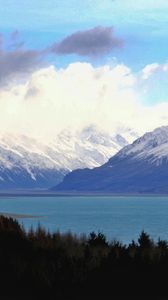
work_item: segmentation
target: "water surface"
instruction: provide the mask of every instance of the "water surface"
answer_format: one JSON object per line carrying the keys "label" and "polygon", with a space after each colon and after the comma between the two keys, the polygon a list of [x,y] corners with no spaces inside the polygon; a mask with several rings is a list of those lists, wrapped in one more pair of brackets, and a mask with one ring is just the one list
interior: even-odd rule
{"label": "water surface", "polygon": [[94,196],[70,196],[58,196],[56,197],[0,197],[0,212],[6,213],[10,213],[17,216],[19,214],[23,216],[28,215],[33,217],[29,218],[18,218],[19,222],[24,224],[27,230],[32,224],[35,228],[40,223],[47,229],[54,231],[59,230],[62,232],[70,231],[77,234],[85,233],[87,234],[93,231],[105,233],[110,240],[115,238],[127,243],[133,239],[137,240],[139,233],[143,230],[147,231],[155,239],[160,237],[168,240],[168,197],[159,196],[155,197],[136,197]]}

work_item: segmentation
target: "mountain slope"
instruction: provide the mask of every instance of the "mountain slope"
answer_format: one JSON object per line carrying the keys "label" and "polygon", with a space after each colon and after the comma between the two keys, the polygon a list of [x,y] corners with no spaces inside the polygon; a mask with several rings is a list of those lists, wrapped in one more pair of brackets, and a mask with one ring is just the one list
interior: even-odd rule
{"label": "mountain slope", "polygon": [[41,142],[26,136],[0,135],[0,189],[15,188],[48,188],[61,182],[66,173],[78,168],[94,167],[99,166],[107,161],[110,156],[114,154],[120,149],[128,143],[131,139],[135,139],[135,135],[132,131],[128,130],[123,131],[122,135],[118,134],[111,136],[103,132],[103,133],[93,126],[91,126],[78,133],[72,134],[71,132],[65,131],[57,135],[55,139],[49,142]]}
{"label": "mountain slope", "polygon": [[91,170],[87,169],[74,171],[66,176],[63,182],[56,187],[55,190],[60,191],[88,191],[122,193],[168,193],[168,126],[164,127],[158,128],[152,132],[146,133],[145,135],[138,139],[130,145],[126,146],[110,159],[107,163],[100,167]]}

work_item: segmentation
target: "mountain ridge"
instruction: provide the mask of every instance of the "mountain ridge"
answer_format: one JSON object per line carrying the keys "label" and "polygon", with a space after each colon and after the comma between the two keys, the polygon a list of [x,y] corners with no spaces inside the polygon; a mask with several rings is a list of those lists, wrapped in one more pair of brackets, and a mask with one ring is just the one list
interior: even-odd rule
{"label": "mountain ridge", "polygon": [[134,141],[131,145],[127,145],[111,158],[103,165],[91,170],[87,169],[74,171],[65,176],[64,181],[54,188],[55,191],[87,191],[96,192],[100,191],[116,193],[160,193],[161,192],[168,193],[168,126],[163,126],[145,134],[141,137]]}
{"label": "mountain ridge", "polygon": [[[123,136],[119,133],[112,135],[99,131],[95,126],[90,126],[77,133],[73,133],[69,131],[60,132],[53,140],[44,142],[22,135],[0,135],[0,189],[5,189],[9,188],[13,189],[18,188],[49,188],[58,183],[61,182],[66,174],[75,169],[88,167],[93,168],[102,164],[107,161],[110,156],[114,154],[130,141],[126,141],[134,138],[134,133],[129,130],[123,130]],[[124,136],[125,133],[126,139]]]}

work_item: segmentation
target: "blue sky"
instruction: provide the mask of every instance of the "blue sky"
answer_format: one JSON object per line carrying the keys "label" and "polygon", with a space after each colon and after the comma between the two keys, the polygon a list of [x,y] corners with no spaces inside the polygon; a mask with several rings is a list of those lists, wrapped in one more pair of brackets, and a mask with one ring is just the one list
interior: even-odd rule
{"label": "blue sky", "polygon": [[[72,126],[74,130],[94,124],[101,125],[103,130],[113,131],[120,126],[124,126],[138,130],[142,128],[143,132],[150,130],[162,125],[168,125],[168,0],[59,0],[0,0],[1,9],[0,16],[0,128],[15,130],[22,133],[29,133],[38,136],[42,134],[55,136],[55,129],[63,130]],[[46,120],[44,128],[44,119]]]}
{"label": "blue sky", "polygon": [[[34,48],[41,48],[54,42],[62,39],[73,32],[80,30],[85,30],[97,26],[113,26],[115,34],[123,39],[124,43],[124,47],[120,50],[116,49],[100,60],[92,63],[102,64],[115,58],[119,61],[128,65],[135,70],[141,69],[144,65],[155,62],[164,63],[167,59],[168,37],[167,22],[168,24],[168,0],[147,0],[149,1],[141,0],[134,1],[130,0],[87,0],[83,1],[71,0],[48,0],[38,0],[34,1],[30,0],[0,0],[1,7],[0,20],[1,30],[4,34],[16,30],[20,31],[27,46]],[[80,57],[68,56],[55,58],[55,64],[59,66],[63,66],[75,60],[84,60]]]}

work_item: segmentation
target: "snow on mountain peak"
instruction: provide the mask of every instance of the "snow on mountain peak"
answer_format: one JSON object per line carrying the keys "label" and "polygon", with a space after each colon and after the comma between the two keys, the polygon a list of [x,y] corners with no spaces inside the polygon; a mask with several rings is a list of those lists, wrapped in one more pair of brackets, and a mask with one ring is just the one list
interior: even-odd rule
{"label": "snow on mountain peak", "polygon": [[148,132],[141,137],[139,138],[130,145],[129,145],[123,149],[118,153],[118,155],[124,157],[129,155],[130,156],[135,159],[146,159],[148,158],[151,163],[155,163],[157,165],[161,164],[163,159],[168,158],[168,126],[164,126],[157,128],[152,132]]}
{"label": "snow on mountain peak", "polygon": [[39,174],[44,180],[46,172],[58,171],[61,175],[61,177],[57,176],[56,181],[62,179],[63,176],[70,171],[80,168],[92,168],[97,167],[107,162],[108,159],[119,151],[123,146],[127,145],[129,141],[136,138],[128,128],[128,130],[124,130],[112,135],[99,129],[93,125],[85,128],[81,131],[75,133],[68,130],[60,132],[55,138],[55,139],[49,142],[44,141],[42,142],[30,137],[22,135],[14,135],[8,134],[0,135],[0,175],[3,180],[5,174],[12,179],[13,174],[18,174],[24,171],[24,176],[30,177],[33,182],[37,181]]}
{"label": "snow on mountain peak", "polygon": [[65,191],[106,193],[133,194],[148,194],[167,194],[168,190],[168,126],[166,127],[161,127],[151,132],[149,132],[144,135],[131,144],[125,147],[115,155],[105,164],[93,170],[86,169],[74,171],[67,175],[59,185],[53,188],[53,190],[65,192]]}

